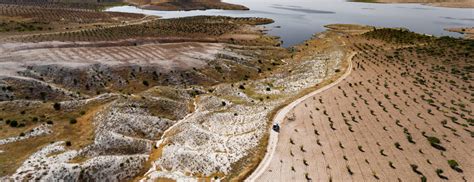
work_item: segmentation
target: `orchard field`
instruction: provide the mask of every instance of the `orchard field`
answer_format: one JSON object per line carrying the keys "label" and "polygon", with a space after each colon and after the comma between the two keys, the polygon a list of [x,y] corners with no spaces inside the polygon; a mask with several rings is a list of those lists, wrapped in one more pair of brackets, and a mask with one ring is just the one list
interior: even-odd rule
{"label": "orchard field", "polygon": [[473,71],[474,61],[472,53],[474,41],[448,38],[435,38],[409,32],[404,30],[378,29],[360,35],[344,35],[344,40],[348,42],[347,51],[357,52],[352,61],[353,70],[347,78],[336,86],[305,101],[293,109],[287,116],[282,128],[275,154],[268,169],[259,179],[263,181],[302,181],[306,180],[321,181],[395,181],[439,181],[443,180],[464,181],[473,181],[474,164],[472,159],[474,149],[473,144]]}

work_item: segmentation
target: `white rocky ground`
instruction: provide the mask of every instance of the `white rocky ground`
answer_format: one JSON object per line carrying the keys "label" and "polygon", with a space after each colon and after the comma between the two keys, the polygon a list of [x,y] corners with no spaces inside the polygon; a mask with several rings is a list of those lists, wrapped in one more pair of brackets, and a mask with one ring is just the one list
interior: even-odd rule
{"label": "white rocky ground", "polygon": [[[195,180],[188,174],[210,176],[219,172],[226,175],[230,173],[233,164],[247,156],[251,150],[258,146],[268,127],[267,115],[275,108],[291,96],[306,88],[312,87],[326,77],[334,74],[344,56],[341,51],[337,50],[314,56],[299,63],[284,65],[292,70],[292,74],[277,74],[263,80],[245,81],[245,91],[238,88],[241,83],[216,85],[214,92],[201,95],[194,99],[190,94],[178,94],[176,98],[154,96],[153,90],[141,94],[147,98],[140,100],[133,95],[103,94],[94,98],[63,102],[61,104],[64,110],[83,105],[95,100],[114,100],[92,118],[95,126],[95,138],[93,144],[78,150],[69,149],[64,142],[58,142],[48,145],[28,158],[13,175],[3,179],[53,181],[59,179],[70,181],[118,181],[134,177],[141,169],[149,157],[150,152],[154,146],[162,149],[162,156],[152,162],[153,166],[146,174],[144,180],[152,180],[160,178],[178,179],[184,181]],[[137,58],[131,62],[149,64],[149,58],[157,59],[152,62],[164,66],[182,66],[191,68],[203,64],[219,56],[226,56],[227,61],[241,61],[244,66],[246,57],[240,54],[234,54],[219,44],[198,44],[193,46],[170,48],[172,55],[181,55],[171,59],[178,61],[171,64],[169,55],[162,52],[160,46],[141,46],[149,51],[138,50],[133,47],[126,47],[134,51],[119,50],[121,59],[127,60],[129,56]],[[86,47],[73,51],[65,51],[61,48],[30,50],[46,57],[40,57],[36,60],[22,59],[22,47],[16,47],[12,54],[0,56],[0,67],[7,70],[1,74],[15,75],[20,71],[26,69],[26,65],[51,64],[40,60],[70,60],[72,64],[56,62],[68,66],[76,66],[84,60],[90,60],[94,57],[78,57],[77,55],[99,56],[104,53],[104,58],[115,54],[101,49],[98,54]],[[172,120],[166,117],[154,116],[146,106],[158,102],[173,110],[173,114],[177,120]],[[0,53],[6,50],[12,50],[12,45],[7,45],[0,49]],[[8,60],[12,58],[24,60],[14,64]],[[192,113],[188,105],[194,101],[195,109]],[[71,159],[84,158],[81,162],[71,163]],[[272,96],[272,98],[260,100],[262,96]],[[199,52],[205,48],[210,48],[208,52]],[[137,52],[141,55],[133,55],[129,52]],[[266,87],[272,87],[268,92]]]}
{"label": "white rocky ground", "polygon": [[2,145],[18,141],[27,139],[31,137],[34,137],[44,135],[51,134],[52,132],[49,125],[45,123],[41,124],[41,125],[34,128],[20,136],[11,137],[3,139],[0,139],[0,145]]}
{"label": "white rocky ground", "polygon": [[[87,181],[91,180],[98,181],[114,181],[132,178],[141,168],[148,157],[154,139],[159,138],[164,130],[172,125],[174,122],[168,119],[152,116],[143,107],[144,103],[134,102],[127,99],[119,99],[114,101],[94,118],[95,129],[95,140],[93,144],[82,149],[78,150],[72,150],[65,146],[65,142],[57,142],[49,145],[32,155],[23,164],[9,179],[20,180],[30,180],[53,181],[59,179],[69,181]],[[77,157],[84,157],[86,161],[72,164],[71,160]],[[25,134],[25,137],[36,136],[42,132],[34,132]],[[62,102],[66,105],[79,105],[84,103],[72,103],[74,100],[70,103]],[[96,98],[101,100],[111,95],[105,94]],[[180,112],[187,112],[185,109]],[[85,100],[86,103],[91,100]],[[38,128],[34,131],[40,131]],[[179,104],[175,107],[180,107]]]}
{"label": "white rocky ground", "polygon": [[135,174],[137,170],[147,158],[146,154],[111,156],[99,156],[88,160],[82,163],[69,163],[70,160],[77,156],[80,151],[72,150],[67,150],[64,144],[66,142],[56,142],[45,147],[31,156],[24,163],[9,179],[19,180],[52,181],[56,181],[59,179],[66,181],[87,181],[91,180],[98,181],[113,181],[120,180]]}
{"label": "white rocky ground", "polygon": [[[246,95],[244,91],[226,84],[217,86],[215,92],[211,95],[201,96],[198,103],[198,110],[182,121],[169,132],[165,139],[156,145],[163,147],[162,156],[154,162],[154,166],[148,172],[144,180],[151,180],[159,178],[169,178],[181,181],[186,181],[190,180],[187,174],[210,176],[218,172],[229,174],[232,164],[246,156],[251,150],[257,146],[259,141],[268,127],[267,116],[272,110],[290,96],[294,95],[306,88],[314,86],[327,76],[333,75],[338,67],[344,55],[341,51],[333,51],[326,54],[315,56],[292,68],[293,72],[289,76],[285,74],[277,75],[263,80],[246,82],[246,89],[253,89],[261,93],[268,94],[265,88],[269,86],[265,83],[272,83],[273,87],[269,93],[280,96],[276,99],[260,101],[251,95]],[[223,107],[222,102],[228,103]]]}

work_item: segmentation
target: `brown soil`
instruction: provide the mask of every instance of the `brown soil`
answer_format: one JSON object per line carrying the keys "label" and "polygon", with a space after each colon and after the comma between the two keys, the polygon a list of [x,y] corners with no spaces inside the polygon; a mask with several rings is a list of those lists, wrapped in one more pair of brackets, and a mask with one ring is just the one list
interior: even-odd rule
{"label": "brown soil", "polygon": [[[27,114],[22,116],[10,111],[8,112],[7,106],[1,105],[2,111],[0,113],[0,117],[7,119],[12,119],[14,118],[26,124],[27,128],[7,128],[7,126],[2,126],[1,131],[9,133],[13,132],[17,134],[13,135],[11,134],[8,136],[17,136],[22,132],[28,131],[32,126],[36,126],[42,123],[49,121],[53,122],[52,126],[53,134],[35,137],[24,140],[3,145],[0,146],[0,150],[6,151],[0,157],[0,176],[2,176],[13,173],[29,156],[41,148],[55,141],[71,141],[71,149],[78,149],[86,146],[93,142],[94,134],[94,128],[92,122],[94,115],[104,107],[103,103],[92,103],[80,108],[76,108],[71,112],[55,111],[52,108],[52,103],[46,103],[38,106],[31,106],[23,108]],[[34,117],[40,118],[38,122],[27,121],[24,119],[29,119]],[[77,118],[77,123],[73,124],[69,123],[71,118]],[[84,115],[79,114],[84,111]]]}

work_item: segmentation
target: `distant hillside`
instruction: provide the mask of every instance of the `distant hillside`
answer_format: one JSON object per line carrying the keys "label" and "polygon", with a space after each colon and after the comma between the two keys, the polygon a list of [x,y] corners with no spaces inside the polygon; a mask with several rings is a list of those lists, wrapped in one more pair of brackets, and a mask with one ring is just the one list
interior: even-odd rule
{"label": "distant hillside", "polygon": [[46,8],[63,9],[71,9],[69,8],[77,9],[92,10],[99,11],[111,6],[123,5],[128,4],[122,0],[0,0],[0,5],[5,5],[26,6],[30,6]]}
{"label": "distant hillside", "polygon": [[248,8],[244,6],[222,2],[221,0],[0,0],[0,4],[16,4],[44,6],[53,4],[56,5],[58,4],[63,5],[79,4],[112,3],[126,3],[134,5],[144,9],[160,10],[165,11],[188,10],[199,10],[214,9],[237,10],[248,10]]}
{"label": "distant hillside", "polygon": [[167,11],[178,10],[196,10],[215,9],[238,10],[248,10],[248,8],[244,6],[227,3],[225,3],[220,0],[126,0],[126,2],[133,4],[138,5],[142,8],[146,9],[161,10]]}

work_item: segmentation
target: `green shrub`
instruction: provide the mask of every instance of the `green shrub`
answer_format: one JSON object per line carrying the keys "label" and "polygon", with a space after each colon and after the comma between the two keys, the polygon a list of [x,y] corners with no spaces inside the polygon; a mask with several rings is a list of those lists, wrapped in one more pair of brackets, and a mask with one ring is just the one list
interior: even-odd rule
{"label": "green shrub", "polygon": [[401,143],[396,142],[395,144],[394,142],[395,147],[400,150],[404,150],[403,149],[400,144]]}
{"label": "green shrub", "polygon": [[77,122],[78,121],[74,118],[70,118],[69,122],[70,120],[70,124],[76,124]]}
{"label": "green shrub", "polygon": [[18,126],[18,122],[15,120],[11,120],[9,123],[10,126],[13,127],[17,127]]}
{"label": "green shrub", "polygon": [[347,167],[346,165],[347,170],[350,175],[353,175],[354,174],[348,165]]}
{"label": "green shrub", "polygon": [[459,166],[458,162],[455,160],[448,160],[448,163],[451,168],[456,171],[460,173],[464,172],[463,171]]}
{"label": "green shrub", "polygon": [[441,144],[441,143],[440,139],[439,139],[435,137],[430,136],[428,137],[427,138],[427,139],[432,147],[439,150],[444,151],[446,151],[446,147],[445,149]]}
{"label": "green shrub", "polygon": [[394,169],[396,169],[396,168],[393,164],[393,162],[389,161],[389,166]]}
{"label": "green shrub", "polygon": [[415,174],[423,175],[423,173],[422,173],[418,170],[418,166],[414,164],[410,164],[410,168],[411,167],[413,172],[417,173]]}
{"label": "green shrub", "polygon": [[54,103],[53,106],[54,109],[58,111],[62,108],[61,107],[60,103]]}
{"label": "green shrub", "polygon": [[436,171],[436,173],[439,178],[447,180],[448,178],[441,173],[445,172],[441,169],[436,169],[435,173]]}
{"label": "green shrub", "polygon": [[422,176],[421,179],[422,182],[427,182],[427,180],[426,176]]}
{"label": "green shrub", "polygon": [[434,137],[427,137],[428,141],[431,143],[440,144],[441,142],[438,138]]}

